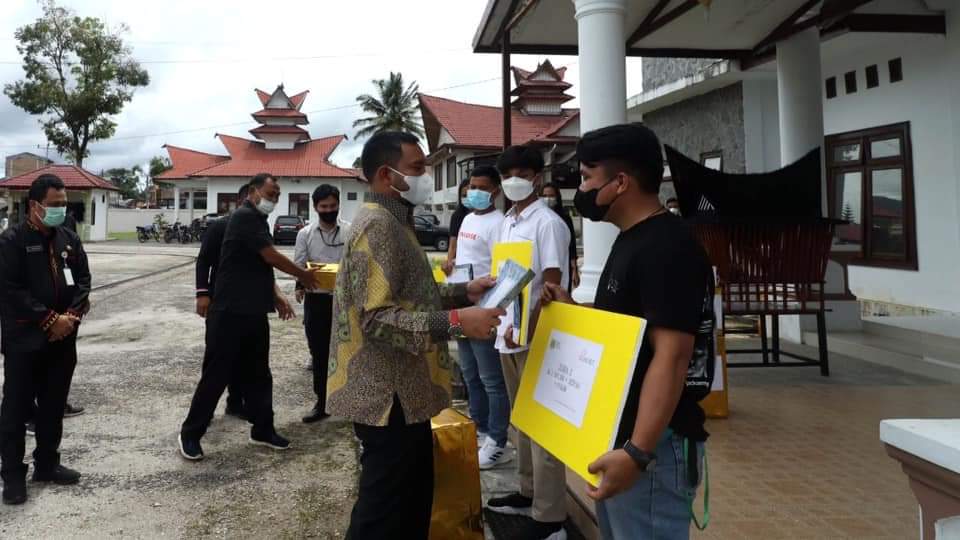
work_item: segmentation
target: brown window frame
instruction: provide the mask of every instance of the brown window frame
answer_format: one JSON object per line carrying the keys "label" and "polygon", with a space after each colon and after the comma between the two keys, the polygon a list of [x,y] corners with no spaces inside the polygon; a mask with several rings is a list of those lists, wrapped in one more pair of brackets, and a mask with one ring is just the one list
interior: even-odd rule
{"label": "brown window frame", "polygon": [[724,164],[723,154],[722,150],[715,150],[713,151],[705,152],[701,153],[700,158],[700,164],[705,167],[708,159],[719,158],[720,160],[720,168],[715,170],[719,172],[723,172],[723,168]]}
{"label": "brown window frame", "polygon": [[459,185],[459,181],[457,177],[457,166],[456,157],[450,157],[445,161],[446,173],[445,171],[446,180],[445,184],[447,188],[457,187]]}
{"label": "brown window frame", "polygon": [[[918,270],[914,184],[910,122],[904,122],[855,131],[830,135],[825,138],[829,217],[839,217],[833,215],[836,201],[834,183],[838,173],[861,172],[861,226],[863,230],[861,237],[860,256],[850,261],[851,265],[908,270]],[[874,170],[883,170],[899,167],[902,171],[903,216],[905,255],[902,260],[872,253],[872,178]],[[871,140],[900,138],[901,151],[899,156],[873,159],[870,146]],[[859,160],[846,162],[834,161],[834,148],[851,144],[860,144]]]}

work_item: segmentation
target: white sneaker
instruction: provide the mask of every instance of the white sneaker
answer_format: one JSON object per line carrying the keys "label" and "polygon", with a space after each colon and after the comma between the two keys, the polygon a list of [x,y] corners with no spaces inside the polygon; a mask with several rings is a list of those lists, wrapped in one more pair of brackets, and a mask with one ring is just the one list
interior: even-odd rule
{"label": "white sneaker", "polygon": [[483,445],[479,450],[479,468],[482,470],[488,470],[508,462],[513,458],[512,454],[504,447],[498,446],[493,439],[487,437]]}
{"label": "white sneaker", "polygon": [[482,446],[485,442],[485,441],[488,437],[487,433],[481,431],[477,431],[477,438],[478,448]]}

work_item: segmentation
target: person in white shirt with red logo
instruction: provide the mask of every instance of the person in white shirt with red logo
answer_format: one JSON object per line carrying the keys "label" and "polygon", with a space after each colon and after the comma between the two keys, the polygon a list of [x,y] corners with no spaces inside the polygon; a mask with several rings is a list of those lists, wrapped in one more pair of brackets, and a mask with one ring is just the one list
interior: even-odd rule
{"label": "person in white shirt with red logo", "polygon": [[[566,288],[570,278],[569,250],[570,232],[560,217],[539,198],[544,162],[541,151],[529,146],[514,146],[506,149],[497,161],[497,168],[506,177],[502,182],[503,194],[515,204],[506,214],[500,230],[499,242],[533,242],[532,270],[535,276],[530,285],[530,298],[523,299],[531,313],[530,320],[535,322],[540,295],[546,282]],[[488,509],[503,514],[528,515],[533,518],[517,538],[563,540],[567,538],[563,524],[567,518],[565,465],[521,432],[517,441],[518,472],[520,483],[519,492],[488,500]],[[528,352],[528,346],[519,346],[519,321],[514,321],[514,307],[510,306],[498,332],[497,346],[511,403],[515,401]]]}
{"label": "person in white shirt with red logo", "polygon": [[[477,426],[478,434],[482,442],[479,452],[479,466],[483,471],[510,461],[512,455],[506,451],[510,411],[510,403],[495,340],[458,339],[458,355],[460,367],[468,393],[469,411]],[[465,281],[491,275],[492,249],[499,236],[504,214],[495,205],[501,191],[501,176],[493,166],[480,166],[472,170],[469,180],[469,190],[463,202],[472,212],[464,218],[459,230],[454,268],[448,281]]]}

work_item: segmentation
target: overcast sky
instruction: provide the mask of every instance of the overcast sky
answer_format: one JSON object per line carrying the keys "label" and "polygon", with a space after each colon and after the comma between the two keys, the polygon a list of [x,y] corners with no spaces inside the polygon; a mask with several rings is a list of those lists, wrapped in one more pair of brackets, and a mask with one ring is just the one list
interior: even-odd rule
{"label": "overcast sky", "polygon": [[[165,155],[162,145],[166,143],[216,153],[225,153],[214,133],[249,136],[246,131],[256,126],[249,114],[261,108],[253,88],[271,91],[282,81],[289,94],[311,90],[302,110],[308,113],[313,138],[347,133],[349,139],[333,157],[338,164],[350,165],[360,150],[351,124],[361,113],[354,100],[361,93],[372,92],[371,79],[386,77],[390,70],[402,72],[406,80],[417,80],[422,92],[491,106],[500,104],[499,55],[471,53],[471,42],[487,0],[418,0],[399,2],[380,0],[255,2],[219,0],[165,0],[161,1],[61,0],[61,4],[84,16],[97,16],[112,26],[128,25],[127,41],[150,75],[150,86],[137,91],[132,102],[115,119],[119,125],[113,139],[94,143],[84,166],[93,171],[144,163],[155,155]],[[0,86],[23,77],[13,35],[17,28],[38,18],[42,12],[37,0],[1,0],[0,5]],[[44,155],[45,138],[36,118],[15,107],[5,95],[0,94],[0,156],[27,151]],[[550,57],[555,66],[569,65],[567,78],[575,85],[571,93],[577,95],[579,76],[575,57]],[[628,96],[640,92],[640,59],[628,60]],[[515,56],[513,64],[530,69],[545,57]]]}

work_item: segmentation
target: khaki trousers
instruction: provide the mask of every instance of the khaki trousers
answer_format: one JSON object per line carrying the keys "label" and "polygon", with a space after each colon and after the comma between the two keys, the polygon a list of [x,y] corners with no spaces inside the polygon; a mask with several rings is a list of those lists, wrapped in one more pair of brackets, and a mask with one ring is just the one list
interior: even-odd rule
{"label": "khaki trousers", "polygon": [[[567,519],[566,500],[566,467],[552,455],[522,433],[518,431],[516,443],[520,494],[533,499],[532,518],[542,522],[561,522]],[[526,362],[528,351],[509,354],[501,354],[503,372],[511,405],[515,403],[520,381]]]}

